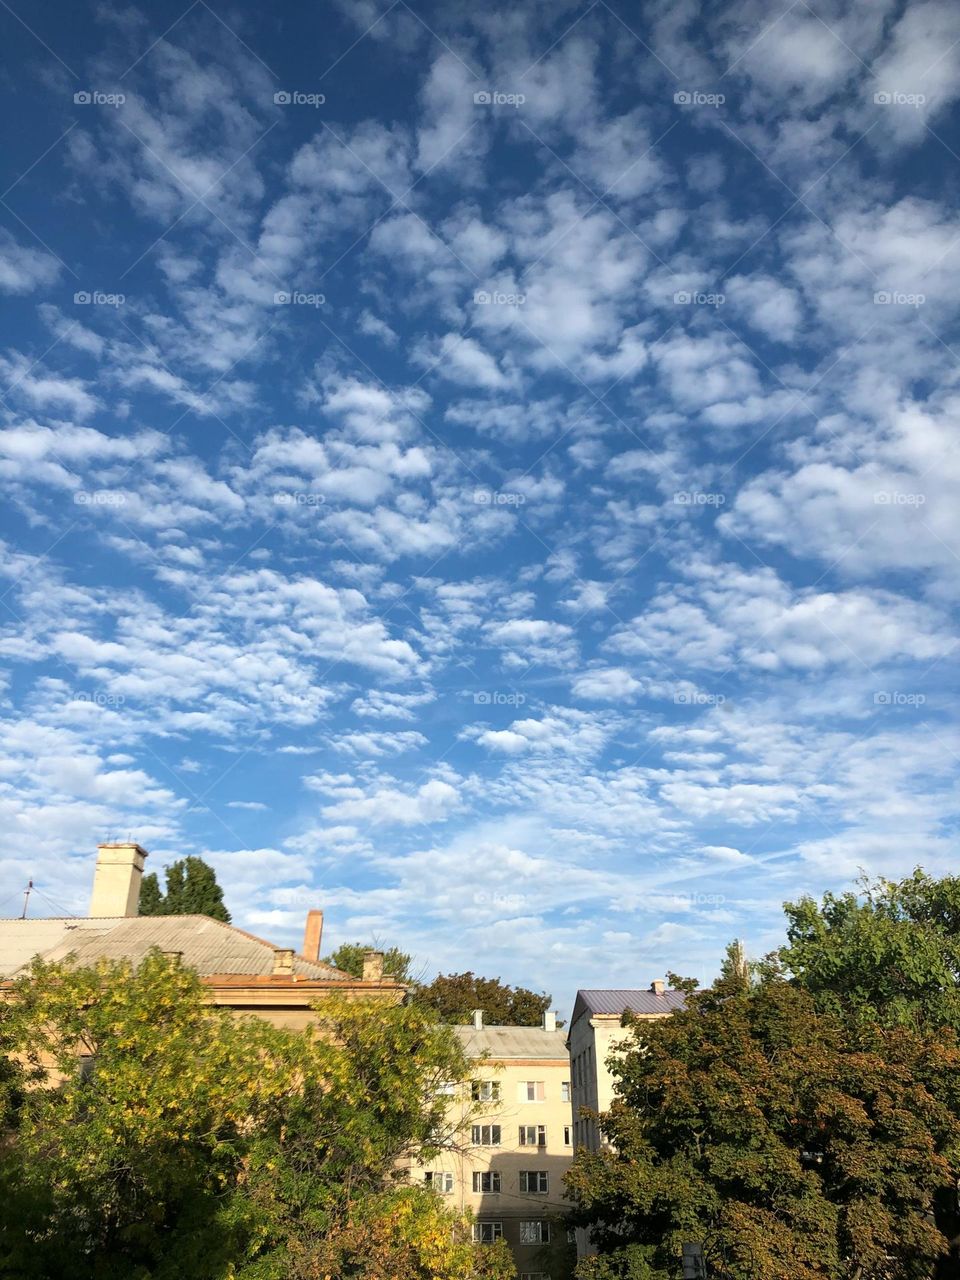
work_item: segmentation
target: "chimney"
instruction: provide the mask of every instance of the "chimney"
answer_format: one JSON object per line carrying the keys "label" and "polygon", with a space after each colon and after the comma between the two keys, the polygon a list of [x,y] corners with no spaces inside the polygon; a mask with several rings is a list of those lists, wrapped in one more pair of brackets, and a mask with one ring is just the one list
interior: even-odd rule
{"label": "chimney", "polygon": [[293,975],[294,969],[294,953],[293,949],[284,949],[274,948],[273,976],[289,976]]}
{"label": "chimney", "polygon": [[122,843],[102,843],[98,845],[98,853],[89,912],[89,917],[137,917],[141,882],[147,852],[137,842]]}
{"label": "chimney", "polygon": [[543,1014],[543,1019],[542,1023],[544,1032],[555,1032],[557,1028],[556,1012],[552,1010],[545,1010]]}
{"label": "chimney", "polygon": [[484,1021],[484,1011],[481,1009],[475,1009],[473,1012],[473,1023],[474,1029],[479,1030],[483,1029]]}
{"label": "chimney", "polygon": [[654,980],[651,984],[650,990],[657,996],[664,996],[665,984],[663,980]]}
{"label": "chimney", "polygon": [[366,982],[380,982],[383,978],[383,967],[384,957],[382,952],[370,950],[364,953],[363,960],[362,979]]}
{"label": "chimney", "polygon": [[307,912],[302,950],[302,956],[315,963],[320,960],[321,943],[323,923],[323,914],[321,910],[312,909]]}

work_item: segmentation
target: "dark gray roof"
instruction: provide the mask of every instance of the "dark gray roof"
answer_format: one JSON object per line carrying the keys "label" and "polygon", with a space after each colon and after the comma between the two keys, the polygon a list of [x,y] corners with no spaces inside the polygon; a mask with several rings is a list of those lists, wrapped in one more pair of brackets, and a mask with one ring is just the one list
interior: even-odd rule
{"label": "dark gray roof", "polygon": [[[181,952],[184,964],[197,970],[201,976],[269,976],[273,973],[274,949],[271,942],[203,915],[103,918],[0,919],[0,979],[9,978],[27,966],[37,954],[52,962],[74,953],[77,964],[91,964],[102,958],[139,962],[153,946],[163,951]],[[348,975],[330,965],[294,955],[294,974],[307,979],[350,980]]]}
{"label": "dark gray roof", "polygon": [[648,989],[582,989],[578,991],[571,1020],[571,1026],[582,1014],[593,1015],[620,1016],[626,1011],[647,1016],[665,1015],[683,1007],[686,998],[683,992],[666,989],[659,995]]}

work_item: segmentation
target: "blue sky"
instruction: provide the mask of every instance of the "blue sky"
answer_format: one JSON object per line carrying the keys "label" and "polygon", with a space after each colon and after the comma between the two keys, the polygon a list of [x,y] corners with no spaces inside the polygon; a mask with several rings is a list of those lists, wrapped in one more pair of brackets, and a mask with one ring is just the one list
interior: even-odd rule
{"label": "blue sky", "polygon": [[565,1013],[577,986],[644,984],[669,969],[708,978],[734,935],[757,955],[779,942],[784,898],[849,886],[859,874],[956,869],[956,608],[957,604],[960,249],[960,11],[946,1],[708,5],[338,3],[3,6],[5,143],[0,210],[0,408],[3,887],[10,911],[27,876],[59,907],[85,911],[96,840],[136,836],[157,868],[188,852],[214,862],[238,924],[297,943],[307,907],[325,908],[327,943],[372,936],[411,949],[426,972],[470,968],[552,991]]}

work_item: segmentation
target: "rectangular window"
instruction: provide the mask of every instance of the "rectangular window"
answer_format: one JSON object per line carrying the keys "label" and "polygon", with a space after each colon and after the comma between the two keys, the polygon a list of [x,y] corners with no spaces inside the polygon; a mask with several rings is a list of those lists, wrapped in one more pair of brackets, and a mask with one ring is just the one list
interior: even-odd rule
{"label": "rectangular window", "polygon": [[521,1171],[519,1175],[520,1183],[520,1191],[529,1194],[547,1194],[549,1189],[549,1177],[546,1171],[536,1170],[532,1171]]}
{"label": "rectangular window", "polygon": [[497,1172],[474,1172],[472,1176],[473,1193],[499,1193],[501,1189],[501,1174]]}
{"label": "rectangular window", "polygon": [[529,1081],[518,1084],[518,1100],[522,1102],[543,1102],[545,1099],[545,1087],[543,1081]]}
{"label": "rectangular window", "polygon": [[485,1102],[500,1101],[501,1095],[501,1086],[499,1081],[492,1081],[474,1080],[471,1086],[472,1099],[476,1102]]}
{"label": "rectangular window", "polygon": [[546,1146],[546,1127],[543,1125],[525,1125],[519,1127],[519,1145],[524,1146]]}
{"label": "rectangular window", "polygon": [[549,1223],[542,1221],[520,1221],[520,1238],[521,1244],[530,1245],[545,1243],[549,1243],[550,1237]]}
{"label": "rectangular window", "polygon": [[437,1086],[435,1090],[436,1096],[454,1096],[457,1091],[457,1083],[454,1081],[442,1081]]}
{"label": "rectangular window", "polygon": [[442,1194],[452,1194],[454,1187],[454,1176],[452,1172],[431,1172],[429,1171],[424,1174],[424,1181],[429,1185]]}
{"label": "rectangular window", "polygon": [[572,1146],[572,1127],[569,1125],[565,1125],[563,1129],[564,1146]]}
{"label": "rectangular window", "polygon": [[561,1083],[561,1101],[566,1102],[570,1101],[570,1081],[566,1081]]}
{"label": "rectangular window", "polygon": [[478,1221],[473,1224],[473,1237],[475,1242],[484,1243],[491,1243],[503,1237],[502,1221]]}
{"label": "rectangular window", "polygon": [[472,1144],[476,1146],[499,1146],[501,1142],[501,1125],[472,1125],[471,1136]]}

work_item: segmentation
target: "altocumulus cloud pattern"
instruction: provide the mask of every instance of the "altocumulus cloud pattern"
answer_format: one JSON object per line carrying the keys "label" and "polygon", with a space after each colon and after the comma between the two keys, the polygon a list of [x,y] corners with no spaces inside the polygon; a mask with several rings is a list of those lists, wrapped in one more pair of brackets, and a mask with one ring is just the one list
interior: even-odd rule
{"label": "altocumulus cloud pattern", "polygon": [[11,894],[31,875],[68,910],[84,911],[94,840],[133,832],[159,863],[192,851],[215,863],[236,922],[295,941],[306,905],[324,905],[333,941],[379,933],[440,968],[483,967],[567,998],[574,986],[632,986],[669,967],[704,977],[734,934],[756,953],[777,943],[779,902],[806,889],[845,888],[858,874],[949,868],[960,741],[955,720],[960,309],[960,11],[948,0],[763,3],[394,3],[49,5],[0,9],[9,70],[1,89],[8,136],[0,185],[2,583],[2,882]]}

